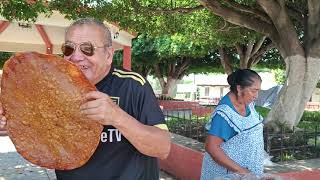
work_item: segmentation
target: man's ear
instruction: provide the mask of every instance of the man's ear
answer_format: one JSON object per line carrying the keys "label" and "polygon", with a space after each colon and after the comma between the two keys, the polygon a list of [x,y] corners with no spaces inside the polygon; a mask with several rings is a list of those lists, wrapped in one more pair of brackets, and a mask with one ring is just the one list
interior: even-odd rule
{"label": "man's ear", "polygon": [[106,59],[108,62],[108,64],[111,64],[113,59],[114,52],[114,48],[110,47],[111,48],[107,48],[106,51],[107,51],[106,55]]}

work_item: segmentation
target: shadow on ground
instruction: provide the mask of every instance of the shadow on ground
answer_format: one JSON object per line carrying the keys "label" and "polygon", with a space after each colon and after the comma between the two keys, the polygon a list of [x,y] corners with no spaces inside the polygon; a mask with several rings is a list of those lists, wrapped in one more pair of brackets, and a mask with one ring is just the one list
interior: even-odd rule
{"label": "shadow on ground", "polygon": [[34,165],[25,160],[16,152],[8,152],[4,153],[0,153],[0,163],[1,161],[0,170],[0,180],[43,180],[48,179],[52,180],[55,179],[54,175],[49,171],[43,168]]}

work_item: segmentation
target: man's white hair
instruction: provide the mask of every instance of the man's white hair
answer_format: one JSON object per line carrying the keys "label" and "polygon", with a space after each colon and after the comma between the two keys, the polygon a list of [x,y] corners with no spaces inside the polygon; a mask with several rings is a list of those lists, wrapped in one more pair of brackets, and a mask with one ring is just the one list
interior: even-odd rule
{"label": "man's white hair", "polygon": [[106,47],[111,47],[112,45],[111,33],[108,27],[102,22],[98,20],[91,18],[81,18],[72,23],[66,30],[65,34],[66,36],[68,32],[72,27],[84,25],[95,25],[101,28],[105,34],[105,43]]}

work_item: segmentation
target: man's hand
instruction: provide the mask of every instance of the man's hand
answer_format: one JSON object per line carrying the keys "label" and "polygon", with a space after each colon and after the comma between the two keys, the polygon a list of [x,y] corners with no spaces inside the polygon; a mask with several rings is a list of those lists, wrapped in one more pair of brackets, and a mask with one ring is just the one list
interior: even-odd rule
{"label": "man's hand", "polygon": [[0,104],[0,128],[5,128],[6,124],[6,118],[3,114],[4,112],[1,102]]}
{"label": "man's hand", "polygon": [[117,105],[113,102],[109,96],[101,92],[96,91],[92,91],[85,95],[86,102],[80,106],[81,113],[87,116],[87,117],[104,125],[111,125],[118,129],[125,138],[140,152],[148,156],[156,157],[162,159],[166,158],[170,151],[170,139],[169,132],[154,126],[148,125],[143,124],[133,117],[128,114],[124,111]]}
{"label": "man's hand", "polygon": [[121,110],[111,99],[107,94],[101,92],[95,91],[94,91],[87,93],[85,96],[86,102],[80,106],[81,113],[85,115],[89,118],[98,122],[103,125],[113,125],[116,123],[116,119],[120,116],[122,111],[119,110]]}

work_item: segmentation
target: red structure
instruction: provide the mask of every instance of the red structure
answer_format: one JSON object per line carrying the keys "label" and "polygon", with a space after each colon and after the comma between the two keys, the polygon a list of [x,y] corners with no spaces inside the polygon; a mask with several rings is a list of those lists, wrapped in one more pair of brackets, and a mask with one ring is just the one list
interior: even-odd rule
{"label": "red structure", "polygon": [[47,50],[46,53],[48,54],[52,54],[53,52],[52,50],[53,46],[47,34],[42,25],[38,25],[36,24],[35,26],[40,34],[43,40],[46,45]]}
{"label": "red structure", "polygon": [[202,163],[203,153],[199,152],[183,146],[172,143],[171,146],[170,153],[167,159],[165,160],[160,160],[160,164],[161,168],[162,169],[170,174],[174,175],[176,177],[180,180],[199,180],[200,178],[201,167]]}
{"label": "red structure", "polygon": [[131,70],[131,47],[129,46],[123,46],[123,68],[127,70]]}
{"label": "red structure", "polygon": [[[180,180],[200,180],[202,161],[204,153],[197,151],[191,149],[183,146],[172,143],[170,153],[167,159],[159,161],[161,169],[167,172],[175,177]],[[312,169],[314,170],[309,170],[298,172],[294,172],[282,173],[276,174],[276,175],[290,179],[295,180],[320,180],[320,169]]]}

